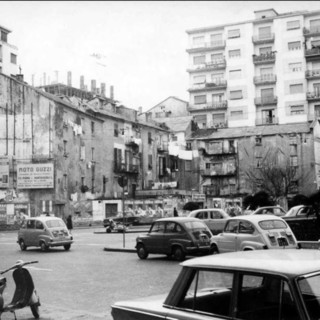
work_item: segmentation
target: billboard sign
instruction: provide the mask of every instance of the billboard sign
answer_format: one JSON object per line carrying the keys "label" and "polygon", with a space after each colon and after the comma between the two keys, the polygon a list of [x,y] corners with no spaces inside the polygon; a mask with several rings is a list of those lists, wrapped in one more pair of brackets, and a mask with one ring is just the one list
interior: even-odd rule
{"label": "billboard sign", "polygon": [[17,164],[17,188],[22,189],[35,189],[50,188],[54,188],[54,167],[53,163],[40,163],[36,164]]}

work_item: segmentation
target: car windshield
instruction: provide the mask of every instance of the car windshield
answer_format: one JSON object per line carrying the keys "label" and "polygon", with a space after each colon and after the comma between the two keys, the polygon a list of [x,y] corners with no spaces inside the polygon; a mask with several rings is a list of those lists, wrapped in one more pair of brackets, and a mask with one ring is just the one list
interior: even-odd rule
{"label": "car windshield", "polygon": [[317,320],[319,319],[320,311],[320,274],[318,273],[319,274],[315,274],[308,276],[303,277],[298,280],[298,283],[301,294],[303,298],[304,303],[309,315],[310,320]]}
{"label": "car windshield", "polygon": [[200,221],[188,221],[190,222],[185,222],[185,224],[184,224],[187,230],[189,230],[196,239],[199,239],[200,234],[206,234],[210,239],[211,237],[211,235],[209,229]]}
{"label": "car windshield", "polygon": [[261,221],[258,223],[261,228],[265,230],[276,229],[286,229],[287,227],[286,223],[284,221],[278,220],[264,220],[266,221]]}
{"label": "car windshield", "polygon": [[45,222],[48,228],[63,227],[65,226],[64,222],[61,220],[49,220]]}

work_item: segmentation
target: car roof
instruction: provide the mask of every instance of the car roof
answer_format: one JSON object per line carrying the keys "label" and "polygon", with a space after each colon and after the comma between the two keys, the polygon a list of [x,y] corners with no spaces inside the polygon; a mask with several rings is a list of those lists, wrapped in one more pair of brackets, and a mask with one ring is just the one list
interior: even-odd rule
{"label": "car roof", "polygon": [[219,208],[208,208],[204,209],[199,209],[191,211],[190,213],[204,212],[207,211],[220,211],[225,212],[223,209]]}
{"label": "car roof", "polygon": [[60,220],[62,219],[58,217],[48,216],[39,216],[35,217],[30,217],[25,220],[37,220],[41,221],[56,220]]}
{"label": "car roof", "polygon": [[276,216],[272,214],[265,214],[261,215],[243,215],[232,217],[231,217],[227,220],[246,220],[252,222],[258,222],[268,220],[278,220],[285,221],[280,217]]}
{"label": "car roof", "polygon": [[155,222],[160,221],[166,221],[173,222],[171,221],[180,222],[189,222],[193,221],[200,222],[198,221],[202,222],[202,221],[196,218],[190,217],[168,217],[166,218],[161,218],[156,220]]}
{"label": "car roof", "polygon": [[212,268],[216,268],[224,270],[241,270],[257,272],[264,272],[281,274],[289,277],[320,271],[320,251],[311,249],[295,249],[275,250],[272,249],[268,250],[262,250],[242,251],[205,256],[205,257],[191,259],[184,262],[180,265],[187,267]]}

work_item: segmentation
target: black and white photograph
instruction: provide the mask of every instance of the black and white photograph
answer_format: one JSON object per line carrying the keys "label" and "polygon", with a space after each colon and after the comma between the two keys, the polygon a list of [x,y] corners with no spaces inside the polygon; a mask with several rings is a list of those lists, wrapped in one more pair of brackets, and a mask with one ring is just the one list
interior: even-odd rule
{"label": "black and white photograph", "polygon": [[210,320],[320,320],[320,1],[0,1],[0,320]]}

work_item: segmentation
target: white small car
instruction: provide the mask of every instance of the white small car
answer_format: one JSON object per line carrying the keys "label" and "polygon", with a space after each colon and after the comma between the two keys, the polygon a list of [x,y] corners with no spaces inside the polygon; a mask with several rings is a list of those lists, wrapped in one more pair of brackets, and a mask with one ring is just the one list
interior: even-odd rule
{"label": "white small car", "polygon": [[18,236],[17,243],[19,244],[22,251],[26,250],[30,246],[40,247],[42,251],[47,251],[51,247],[63,246],[65,250],[69,250],[73,241],[73,236],[69,232],[64,222],[61,218],[55,217],[44,217],[40,216],[26,219],[22,225],[18,232]]}
{"label": "white small car", "polygon": [[240,216],[229,218],[222,233],[212,237],[213,253],[223,253],[227,252],[251,250],[264,249],[270,249],[297,248],[298,246],[295,236],[288,224],[281,218],[274,215],[258,215]]}

